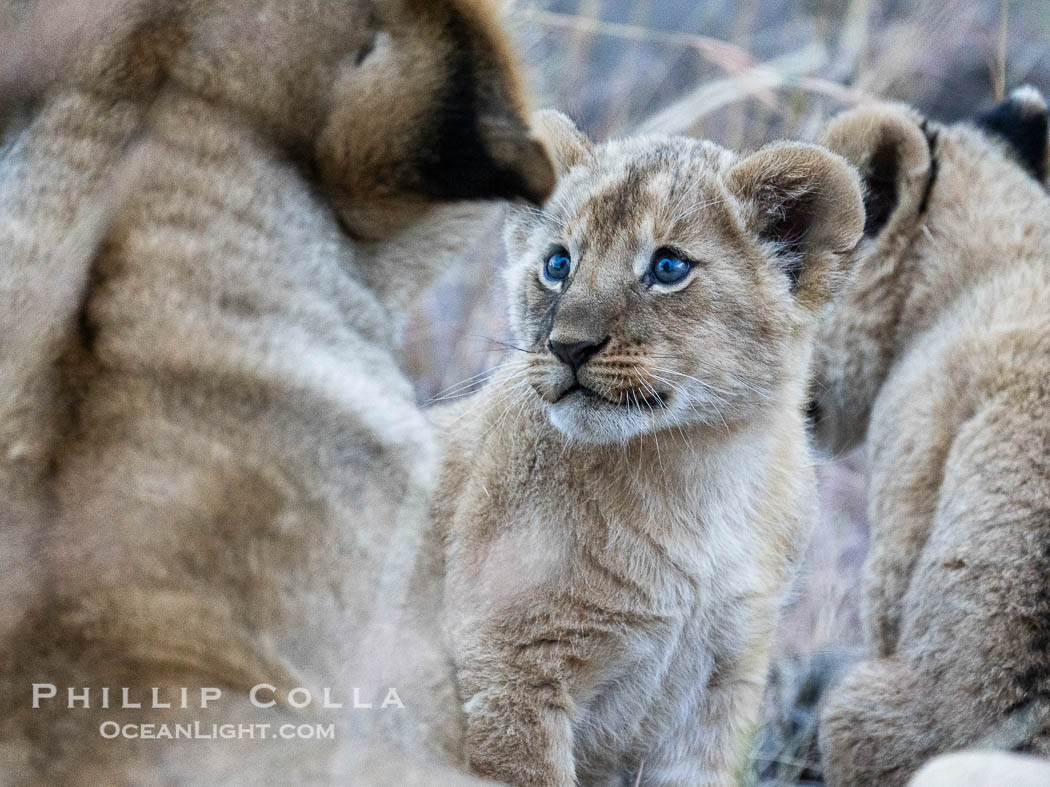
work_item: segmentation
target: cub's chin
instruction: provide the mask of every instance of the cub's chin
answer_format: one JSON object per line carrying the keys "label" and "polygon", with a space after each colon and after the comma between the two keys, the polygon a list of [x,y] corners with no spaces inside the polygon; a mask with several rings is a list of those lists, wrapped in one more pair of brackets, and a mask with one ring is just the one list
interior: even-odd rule
{"label": "cub's chin", "polygon": [[566,394],[553,403],[547,403],[548,418],[553,426],[573,441],[594,445],[606,445],[626,443],[633,438],[660,428],[663,420],[661,410],[655,409],[643,402],[629,406],[613,403],[585,389],[579,389]]}

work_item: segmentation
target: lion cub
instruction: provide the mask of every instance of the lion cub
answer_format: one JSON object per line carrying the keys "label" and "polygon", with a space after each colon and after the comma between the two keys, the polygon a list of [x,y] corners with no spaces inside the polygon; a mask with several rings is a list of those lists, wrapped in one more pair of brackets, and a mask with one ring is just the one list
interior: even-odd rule
{"label": "lion cub", "polygon": [[817,437],[831,448],[844,449],[867,436],[872,542],[865,573],[865,626],[874,659],[858,666],[827,699],[821,732],[826,775],[830,785],[902,785],[932,755],[980,743],[1018,745],[1050,754],[1050,401],[1050,200],[1039,181],[1046,173],[1047,115],[1043,100],[1030,88],[1021,90],[977,124],[940,126],[899,105],[877,105],[852,111],[831,123],[826,142],[859,166],[867,183],[867,225],[854,281],[830,315],[819,342],[814,418]]}
{"label": "lion cub", "polygon": [[461,697],[466,705],[468,761],[476,773],[520,785],[606,784],[639,777],[642,784],[733,784],[745,760],[766,674],[774,618],[814,514],[815,492],[803,413],[815,320],[863,226],[863,207],[856,174],[838,157],[814,146],[777,143],[743,159],[711,143],[679,138],[640,138],[594,146],[564,116],[548,113],[536,123],[556,161],[561,182],[543,210],[514,209],[507,232],[513,325],[524,353],[478,395],[434,414],[444,441],[445,463],[435,512],[447,544],[446,606]]}

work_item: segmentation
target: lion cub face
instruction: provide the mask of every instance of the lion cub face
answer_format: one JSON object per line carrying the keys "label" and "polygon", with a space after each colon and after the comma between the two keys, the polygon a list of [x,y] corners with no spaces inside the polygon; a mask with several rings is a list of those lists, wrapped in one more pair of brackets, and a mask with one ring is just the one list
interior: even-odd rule
{"label": "lion cub face", "polygon": [[743,159],[711,143],[679,138],[629,140],[594,147],[564,116],[544,112],[536,122],[561,175],[556,191],[541,211],[516,208],[507,229],[513,323],[520,345],[529,352],[523,373],[528,385],[546,402],[551,422],[569,437],[587,443],[617,443],[644,433],[700,422],[724,429],[770,404],[777,388],[798,369],[815,312],[828,298],[841,258],[859,238],[863,214],[858,180],[843,160],[819,148],[803,145],[774,145]]}

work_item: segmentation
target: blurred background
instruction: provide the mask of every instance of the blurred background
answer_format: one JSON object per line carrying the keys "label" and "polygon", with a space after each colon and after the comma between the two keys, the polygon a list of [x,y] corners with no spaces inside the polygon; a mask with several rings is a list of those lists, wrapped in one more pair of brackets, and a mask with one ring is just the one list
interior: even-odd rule
{"label": "blurred background", "polygon": [[[1050,3],[1045,0],[519,0],[511,3],[511,18],[524,61],[531,68],[535,104],[564,110],[597,141],[649,130],[706,137],[735,150],[750,150],[779,137],[813,140],[831,115],[868,96],[909,102],[930,116],[945,121],[968,118],[1023,82],[1050,91]],[[749,783],[767,785],[821,784],[814,739],[815,709],[821,692],[862,649],[858,610],[859,571],[867,548],[863,451],[824,462],[820,469],[823,516],[809,547],[806,564],[781,624],[776,658],[766,704],[765,725],[754,752]],[[422,404],[475,390],[504,353],[499,342],[507,339],[499,220],[481,243],[464,251],[466,260],[425,296],[405,332],[404,364],[416,381]]]}

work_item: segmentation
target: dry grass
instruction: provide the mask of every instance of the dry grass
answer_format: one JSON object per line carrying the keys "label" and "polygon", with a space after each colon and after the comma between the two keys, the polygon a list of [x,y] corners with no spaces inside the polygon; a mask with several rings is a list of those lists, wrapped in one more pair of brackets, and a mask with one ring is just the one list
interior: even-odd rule
{"label": "dry grass", "polygon": [[[778,138],[813,139],[831,114],[869,95],[906,101],[945,121],[969,116],[1003,95],[1006,88],[1029,81],[1046,92],[1050,87],[1050,5],[1041,0],[711,0],[517,0],[514,17],[525,60],[532,65],[540,104],[565,110],[598,140],[642,131],[692,133],[744,151]],[[808,550],[806,566],[780,627],[778,653],[767,699],[766,724],[754,752],[751,782],[767,786],[821,783],[814,740],[816,703],[820,692],[861,649],[857,579],[867,544],[862,454],[854,454],[821,469],[823,516]],[[405,363],[419,385],[421,401],[493,366],[504,354],[497,341],[507,339],[501,272],[503,257],[495,228],[424,300],[406,334]]]}

